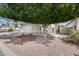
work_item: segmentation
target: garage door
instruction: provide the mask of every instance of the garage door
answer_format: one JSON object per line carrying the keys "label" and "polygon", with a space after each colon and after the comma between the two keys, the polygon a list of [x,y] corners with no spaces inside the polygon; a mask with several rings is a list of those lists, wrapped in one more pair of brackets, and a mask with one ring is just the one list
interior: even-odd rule
{"label": "garage door", "polygon": [[32,26],[28,25],[30,26],[23,26],[23,31],[27,32],[28,33],[32,33]]}

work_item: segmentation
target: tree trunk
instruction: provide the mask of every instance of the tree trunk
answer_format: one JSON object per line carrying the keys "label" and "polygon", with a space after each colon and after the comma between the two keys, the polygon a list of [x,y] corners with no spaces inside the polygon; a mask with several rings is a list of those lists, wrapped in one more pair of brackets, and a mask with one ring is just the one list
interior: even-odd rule
{"label": "tree trunk", "polygon": [[58,33],[60,33],[60,26],[58,26],[57,34]]}
{"label": "tree trunk", "polygon": [[54,34],[58,33],[57,32],[57,28],[56,23],[54,29]]}
{"label": "tree trunk", "polygon": [[77,20],[75,20],[74,30],[77,30]]}
{"label": "tree trunk", "polygon": [[47,25],[43,25],[43,31],[44,39],[45,43],[48,42],[47,36],[47,32],[46,31]]}
{"label": "tree trunk", "polygon": [[44,38],[46,41],[46,30],[45,26],[43,30],[44,34]]}

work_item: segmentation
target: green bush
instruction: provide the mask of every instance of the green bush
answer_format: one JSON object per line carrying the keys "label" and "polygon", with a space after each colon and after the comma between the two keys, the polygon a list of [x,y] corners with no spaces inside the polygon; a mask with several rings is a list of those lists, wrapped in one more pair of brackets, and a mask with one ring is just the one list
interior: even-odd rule
{"label": "green bush", "polygon": [[1,30],[1,25],[0,28]]}
{"label": "green bush", "polygon": [[79,30],[76,30],[72,31],[69,35],[69,37],[65,39],[66,42],[75,43],[79,41]]}
{"label": "green bush", "polygon": [[13,32],[15,30],[11,29],[8,29],[8,32]]}

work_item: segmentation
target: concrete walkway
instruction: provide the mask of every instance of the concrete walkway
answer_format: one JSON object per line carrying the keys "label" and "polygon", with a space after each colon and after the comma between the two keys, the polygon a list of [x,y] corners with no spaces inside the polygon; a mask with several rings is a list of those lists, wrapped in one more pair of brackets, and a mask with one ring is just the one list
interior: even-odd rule
{"label": "concrete walkway", "polygon": [[3,44],[0,42],[0,56],[15,56],[17,55],[13,52]]}

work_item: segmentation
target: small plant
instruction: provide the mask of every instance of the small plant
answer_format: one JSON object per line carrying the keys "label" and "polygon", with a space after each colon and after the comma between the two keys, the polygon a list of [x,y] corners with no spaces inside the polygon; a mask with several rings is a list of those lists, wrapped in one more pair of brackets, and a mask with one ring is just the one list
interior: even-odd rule
{"label": "small plant", "polygon": [[11,29],[8,29],[8,32],[13,32],[15,30]]}
{"label": "small plant", "polygon": [[66,42],[75,43],[79,41],[79,30],[73,30],[75,31],[71,31],[71,33],[70,33],[68,38],[65,39]]}
{"label": "small plant", "polygon": [[1,30],[1,25],[0,28]]}

